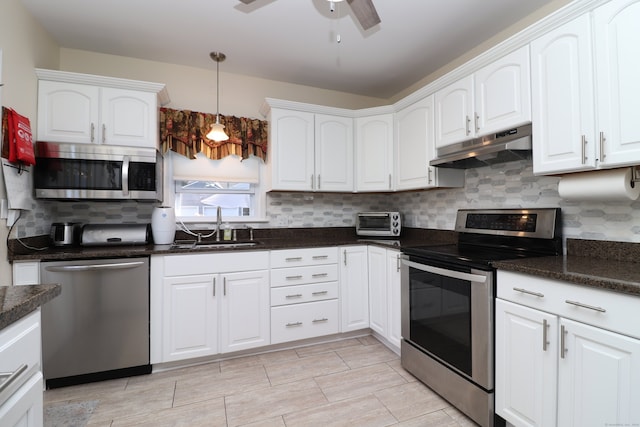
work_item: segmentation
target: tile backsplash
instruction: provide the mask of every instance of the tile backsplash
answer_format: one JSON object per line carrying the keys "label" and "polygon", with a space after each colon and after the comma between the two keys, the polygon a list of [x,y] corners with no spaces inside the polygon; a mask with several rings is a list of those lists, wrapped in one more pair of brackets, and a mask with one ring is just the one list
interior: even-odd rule
{"label": "tile backsplash", "polygon": [[[354,194],[332,193],[304,193],[276,192],[267,194],[267,223],[261,223],[256,227],[351,227],[355,225],[355,213],[362,211],[399,211],[403,213],[405,226],[453,230],[456,210],[464,208],[561,207],[563,216],[563,234],[567,238],[640,242],[640,201],[598,203],[590,202],[568,202],[560,198],[557,190],[559,177],[533,175],[531,161],[524,160],[465,170],[465,188],[425,190],[396,193]],[[132,223],[149,222],[154,204],[131,202],[114,203],[104,202],[71,202],[39,201],[35,210],[24,212],[16,225],[11,237],[20,237],[47,234],[52,222],[73,221],[88,223]]]}

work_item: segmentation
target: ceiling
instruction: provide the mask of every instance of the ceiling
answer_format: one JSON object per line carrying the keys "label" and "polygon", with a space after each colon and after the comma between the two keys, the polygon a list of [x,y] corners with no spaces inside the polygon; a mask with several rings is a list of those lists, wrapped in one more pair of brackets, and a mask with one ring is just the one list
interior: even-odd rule
{"label": "ceiling", "polygon": [[330,13],[328,0],[257,0],[249,6],[236,0],[21,0],[61,47],[77,49],[215,70],[215,64],[209,57],[210,51],[221,51],[228,57],[220,66],[221,71],[386,99],[392,97],[552,0],[373,0],[382,22],[367,31],[362,30],[346,2],[336,4],[336,12]]}

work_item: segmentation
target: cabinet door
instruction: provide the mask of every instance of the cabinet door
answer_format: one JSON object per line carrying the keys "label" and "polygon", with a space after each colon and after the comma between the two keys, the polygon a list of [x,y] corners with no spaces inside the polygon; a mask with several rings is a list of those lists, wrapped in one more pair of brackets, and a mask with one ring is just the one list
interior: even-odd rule
{"label": "cabinet door", "polygon": [[393,250],[387,250],[387,278],[388,300],[387,304],[388,316],[388,340],[399,349],[401,344],[401,285],[400,260],[401,252]]}
{"label": "cabinet door", "polygon": [[435,185],[433,168],[429,167],[429,162],[434,156],[434,129],[433,124],[434,118],[434,99],[432,95],[399,111],[396,115],[396,190],[403,190],[425,188],[431,187]]}
{"label": "cabinet door", "polygon": [[392,181],[393,159],[393,114],[385,114],[356,119],[356,144],[355,148],[356,162],[356,191],[389,191],[393,189]]}
{"label": "cabinet door", "polygon": [[341,332],[345,332],[367,328],[369,327],[369,309],[367,255],[367,246],[356,246],[354,247],[344,247],[340,248],[341,255],[340,288],[341,299],[342,327]]}
{"label": "cabinet door", "polygon": [[437,148],[449,145],[470,138],[474,136],[472,121],[474,117],[474,80],[472,75],[458,81],[435,93],[435,126],[436,134],[435,145]]}
{"label": "cabinet door", "polygon": [[231,273],[221,275],[222,284],[221,323],[221,353],[242,350],[270,344],[270,305],[269,272],[265,270],[247,272]]}
{"label": "cabinet door", "polygon": [[531,104],[529,46],[524,46],[476,72],[474,76],[475,98],[475,113],[473,121],[476,136],[480,136],[515,127],[531,121]]}
{"label": "cabinet door", "polygon": [[640,75],[640,46],[638,34],[638,24],[640,20],[640,0],[614,0],[596,9],[594,13],[596,64],[599,130],[602,134],[600,161],[603,166],[625,165],[636,164],[640,161],[640,127],[637,122],[640,109],[640,85],[637,80]]}
{"label": "cabinet door", "polygon": [[217,317],[218,313],[216,292],[216,274],[203,275],[171,277],[163,279],[164,296],[163,301],[163,362],[171,361],[210,355],[218,353]]}
{"label": "cabinet door", "polygon": [[538,174],[592,169],[596,167],[597,147],[594,106],[594,84],[592,68],[591,24],[589,14],[585,14],[531,42],[532,82],[533,170]]}
{"label": "cabinet door", "polygon": [[559,400],[558,409],[558,426],[569,426],[632,425],[640,420],[640,345],[640,340],[635,339],[566,319],[561,319],[560,342],[565,347],[560,349],[558,393]]}
{"label": "cabinet door", "polygon": [[495,404],[497,414],[516,426],[554,426],[556,419],[557,340],[557,317],[540,311],[497,299],[496,303]]}
{"label": "cabinet door", "polygon": [[320,191],[341,191],[352,192],[354,188],[354,170],[353,155],[354,150],[353,137],[353,118],[324,115],[315,115],[315,171],[316,177],[313,190]]}
{"label": "cabinet door", "polygon": [[388,336],[388,312],[387,307],[388,303],[387,290],[387,264],[386,249],[374,246],[368,246],[368,253],[369,289],[369,306],[370,328],[385,338]]}
{"label": "cabinet door", "polygon": [[21,387],[8,397],[0,407],[0,420],[3,427],[43,427],[43,381],[41,372],[38,372],[29,378]]}
{"label": "cabinet door", "polygon": [[270,124],[270,154],[271,190],[288,190],[309,191],[313,189],[312,183],[315,179],[314,164],[314,114],[290,110],[272,109]]}
{"label": "cabinet door", "polygon": [[99,109],[99,88],[87,85],[57,82],[42,80],[38,82],[38,106],[37,139],[45,141],[76,143],[90,143],[97,142],[98,135]]}
{"label": "cabinet door", "polygon": [[158,144],[157,95],[153,93],[111,88],[101,88],[101,114],[100,143],[111,145],[120,145],[132,147],[145,147],[156,148]]}

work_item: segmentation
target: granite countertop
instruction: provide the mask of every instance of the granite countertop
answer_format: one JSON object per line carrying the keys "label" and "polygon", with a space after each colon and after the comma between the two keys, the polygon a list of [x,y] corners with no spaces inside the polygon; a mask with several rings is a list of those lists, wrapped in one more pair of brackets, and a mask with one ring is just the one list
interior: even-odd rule
{"label": "granite countertop", "polygon": [[[10,241],[9,261],[34,260],[52,261],[57,260],[111,258],[117,258],[147,256],[155,254],[176,254],[215,253],[227,251],[246,251],[288,249],[315,247],[370,244],[399,249],[403,247],[430,244],[457,243],[456,232],[444,230],[433,230],[405,228],[401,239],[362,238],[356,235],[354,227],[336,227],[332,228],[257,229],[254,230],[254,241],[258,243],[254,246],[249,246],[229,248],[218,248],[172,249],[170,245],[109,246],[89,247],[48,247],[48,237],[32,238],[27,243],[32,247],[41,248],[41,250],[27,250],[14,240]],[[251,241],[245,235],[248,231],[239,228],[238,242],[245,242]],[[176,240],[194,240],[190,235],[176,233]],[[213,239],[206,239],[212,243],[217,243]]]}
{"label": "granite countertop", "polygon": [[528,274],[551,279],[638,296],[640,296],[640,244],[635,243],[580,240],[567,239],[567,254],[563,256],[531,258],[494,262],[493,264],[497,269]]}
{"label": "granite countertop", "polygon": [[19,320],[61,293],[61,287],[57,284],[44,284],[42,285],[1,286],[0,287],[0,330]]}

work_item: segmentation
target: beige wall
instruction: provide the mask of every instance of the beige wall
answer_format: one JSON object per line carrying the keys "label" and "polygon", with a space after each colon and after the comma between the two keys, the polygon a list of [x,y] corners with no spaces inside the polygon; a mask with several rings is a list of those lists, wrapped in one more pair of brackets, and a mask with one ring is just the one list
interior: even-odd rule
{"label": "beige wall", "polygon": [[[2,105],[10,107],[30,118],[33,127],[35,122],[37,103],[37,81],[34,71],[34,67],[51,68],[57,68],[59,64],[59,47],[25,9],[19,0],[0,0],[0,48],[2,52],[2,81],[4,85],[1,89]],[[11,266],[7,260],[6,238],[9,230],[6,225],[6,220],[0,220],[0,286],[11,284]],[[0,198],[6,198],[4,180],[0,174]]]}
{"label": "beige wall", "polygon": [[[168,107],[173,108],[215,113],[216,109],[216,77],[215,64],[212,60],[210,69],[203,69],[172,64],[63,48],[60,55],[60,70],[163,83],[166,84],[171,101]],[[224,73],[224,61],[220,66],[220,114],[260,118],[259,110],[266,97],[344,108],[363,108],[384,105],[386,100],[262,79],[234,74]]]}

